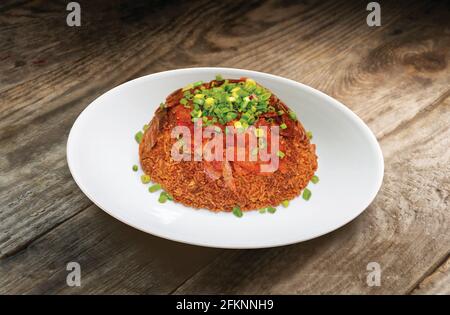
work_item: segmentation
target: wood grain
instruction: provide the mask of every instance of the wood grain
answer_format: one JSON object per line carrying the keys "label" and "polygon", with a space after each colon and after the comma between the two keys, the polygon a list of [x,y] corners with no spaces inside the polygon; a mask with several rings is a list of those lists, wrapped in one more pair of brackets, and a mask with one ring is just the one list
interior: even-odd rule
{"label": "wood grain", "polygon": [[[408,292],[448,254],[448,215],[448,157],[445,150],[448,140],[438,135],[432,147],[425,144],[437,132],[448,133],[448,98],[450,91],[450,13],[445,2],[417,2],[399,1],[383,3],[382,27],[368,28],[365,22],[367,1],[328,1],[232,1],[228,2],[190,1],[80,1],[83,14],[81,28],[70,28],[65,25],[65,1],[4,1],[0,5],[0,173],[0,280],[5,292],[71,293],[80,292],[168,293],[172,291],[213,258],[219,255],[216,262],[180,288],[177,292],[288,292],[393,293]],[[382,143],[384,154],[388,157],[383,191],[364,216],[331,235],[303,244],[270,250],[246,251],[220,251],[187,247],[186,253],[195,252],[199,259],[187,258],[191,265],[179,273],[164,268],[167,260],[162,251],[175,252],[185,247],[148,236],[129,232],[119,223],[99,212],[79,190],[71,178],[65,159],[65,144],[70,127],[78,114],[94,99],[110,88],[130,79],[152,72],[188,66],[230,66],[264,71],[288,77],[320,89],[342,101],[366,121]],[[70,290],[64,285],[65,261],[81,257],[88,268],[100,268],[101,272],[88,271],[89,277],[81,289]],[[385,266],[386,283],[380,288],[368,289],[364,282],[366,261],[372,256]],[[143,242],[128,248],[119,241],[106,241],[123,236],[131,245],[136,238]],[[124,280],[131,271],[144,280]],[[224,272],[218,275],[210,269],[224,266]],[[56,233],[81,237],[58,238]],[[102,229],[91,226],[91,222],[101,222]],[[125,267],[121,257],[131,261],[129,268]],[[206,16],[220,16],[221,20],[202,18]],[[153,249],[147,254],[142,243]],[[253,271],[241,270],[242,263]],[[400,261],[404,266],[404,273],[398,269]],[[426,232],[422,242],[417,235]],[[98,252],[91,252],[90,247],[99,248]],[[81,226],[86,235],[78,234]],[[45,258],[33,259],[45,253]],[[268,273],[258,271],[268,267]]]}
{"label": "wood grain", "polygon": [[[89,294],[93,293],[118,294],[141,294],[168,293],[216,256],[218,250],[186,245],[165,240],[136,230],[114,219],[96,207],[92,206],[34,242],[27,249],[13,256],[0,261],[0,294]],[[79,262],[81,269],[81,287],[69,287],[66,283],[67,274],[66,267],[69,262]]]}

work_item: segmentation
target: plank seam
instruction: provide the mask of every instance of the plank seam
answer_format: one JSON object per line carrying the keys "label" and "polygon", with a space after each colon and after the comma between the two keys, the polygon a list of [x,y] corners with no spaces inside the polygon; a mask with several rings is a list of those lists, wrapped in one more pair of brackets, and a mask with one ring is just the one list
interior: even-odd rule
{"label": "plank seam", "polygon": [[222,250],[216,257],[209,262],[202,266],[196,271],[190,275],[184,280],[177,286],[168,293],[168,295],[174,295],[177,290],[182,287],[191,279],[192,279],[198,274],[206,268],[212,263],[222,257],[226,252],[226,250]]}
{"label": "plank seam", "polygon": [[448,253],[439,259],[435,264],[430,267],[428,271],[424,273],[412,287],[408,290],[407,290],[405,294],[410,295],[416,290],[417,290],[424,281],[427,278],[433,274],[438,271],[438,269],[442,267],[450,257],[450,252],[448,252]]}
{"label": "plank seam", "polygon": [[83,212],[89,208],[93,205],[95,204],[91,203],[87,207],[83,208],[79,211],[69,216],[56,224],[49,229],[37,235],[23,244],[0,256],[0,260],[5,260],[17,255],[28,248],[32,244],[51,232],[58,227],[74,217]]}
{"label": "plank seam", "polygon": [[448,89],[428,105],[419,110],[413,117],[402,122],[395,128],[387,133],[382,135],[379,139],[379,141],[396,133],[399,132],[419,118],[423,115],[435,109],[449,97],[450,97],[450,89]]}

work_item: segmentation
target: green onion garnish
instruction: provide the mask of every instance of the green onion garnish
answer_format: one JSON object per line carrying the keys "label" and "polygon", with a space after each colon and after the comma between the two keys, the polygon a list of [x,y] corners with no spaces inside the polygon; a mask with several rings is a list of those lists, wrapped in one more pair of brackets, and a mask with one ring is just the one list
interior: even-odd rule
{"label": "green onion garnish", "polygon": [[184,98],[183,97],[180,101],[180,104],[185,105],[188,103],[188,100]]}
{"label": "green onion garnish", "polygon": [[138,131],[135,135],[135,138],[136,142],[140,144],[142,140],[143,136],[143,132],[142,131]]}
{"label": "green onion garnish", "polygon": [[286,208],[287,208],[289,204],[289,200],[285,200],[281,202],[282,206]]}
{"label": "green onion garnish", "polygon": [[183,96],[187,99],[190,99],[192,96],[189,90],[183,92]]}
{"label": "green onion garnish", "polygon": [[134,172],[138,171],[138,166],[137,165],[133,165],[132,168],[132,169]]}
{"label": "green onion garnish", "polygon": [[281,129],[286,129],[287,127],[288,126],[284,123],[283,122],[280,126]]}
{"label": "green onion garnish", "polygon": [[267,206],[267,211],[272,214],[276,212],[276,208],[275,208],[271,206],[269,206],[268,208]]}
{"label": "green onion garnish", "polygon": [[233,207],[232,213],[237,217],[239,217],[239,218],[243,216],[243,212],[241,211],[240,207],[236,206],[237,207]]}
{"label": "green onion garnish", "polygon": [[[260,115],[274,109],[273,107],[269,105],[269,101],[271,94],[268,90],[256,84],[254,80],[248,78],[245,82],[231,83],[218,75],[215,80],[220,83],[215,84],[210,87],[205,88],[202,81],[197,82],[189,85],[184,89],[184,99],[188,100],[192,99],[194,111],[191,112],[192,118],[198,118],[206,116],[224,125],[238,118],[244,128],[254,124]],[[193,91],[194,97],[189,89],[200,86]],[[180,102],[185,103],[185,101]]]}
{"label": "green onion garnish", "polygon": [[307,201],[311,198],[312,193],[311,192],[308,188],[305,188],[302,195],[303,199]]}
{"label": "green onion garnish", "polygon": [[311,182],[314,184],[317,184],[319,181],[319,177],[315,175],[311,178]]}
{"label": "green onion garnish", "polygon": [[278,152],[277,150],[277,156],[281,158],[284,158],[285,157],[285,153],[279,150]]}
{"label": "green onion garnish", "polygon": [[146,184],[150,182],[151,180],[150,176],[146,174],[142,174],[144,175],[141,175],[141,182],[144,184]]}
{"label": "green onion garnish", "polygon": [[289,115],[292,120],[297,120],[297,118],[296,114],[292,111],[291,112],[290,110]]}
{"label": "green onion garnish", "polygon": [[150,186],[148,190],[152,193],[157,191],[161,189],[161,188],[160,184],[155,184],[151,186]]}
{"label": "green onion garnish", "polygon": [[259,213],[263,214],[266,213],[266,209],[264,208],[263,208],[259,210]]}
{"label": "green onion garnish", "polygon": [[158,200],[160,203],[164,203],[168,200],[167,196],[165,192],[161,192]]}
{"label": "green onion garnish", "polygon": [[224,81],[224,78],[219,74],[215,76],[215,80],[218,81]]}
{"label": "green onion garnish", "polygon": [[306,137],[307,136],[309,140],[311,140],[313,136],[311,131],[307,131],[306,133]]}

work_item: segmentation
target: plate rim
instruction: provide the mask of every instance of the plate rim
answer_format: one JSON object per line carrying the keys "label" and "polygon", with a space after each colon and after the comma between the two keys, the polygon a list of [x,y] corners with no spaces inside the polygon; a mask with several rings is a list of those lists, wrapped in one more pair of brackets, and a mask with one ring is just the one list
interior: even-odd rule
{"label": "plate rim", "polygon": [[[338,100],[319,90],[303,83],[284,77],[264,72],[239,68],[221,67],[187,67],[157,72],[138,77],[134,79],[124,82],[109,89],[90,102],[77,116],[70,129],[66,144],[66,158],[68,167],[73,179],[77,185],[93,204],[109,215],[123,223],[142,232],[172,241],[192,245],[211,248],[234,249],[256,249],[277,247],[290,245],[306,241],[317,238],[337,230],[346,225],[362,214],[374,200],[381,188],[383,182],[385,169],[383,152],[375,135],[366,123],[354,112]],[[286,82],[299,86],[311,93],[317,94],[331,102],[347,115],[360,126],[373,145],[377,155],[377,163],[380,169],[375,187],[370,197],[360,211],[345,220],[332,229],[322,233],[313,234],[312,236],[290,241],[277,241],[257,246],[251,245],[216,245],[206,239],[204,242],[200,242],[185,240],[181,237],[177,238],[146,230],[121,218],[112,211],[106,209],[100,205],[81,182],[79,178],[75,175],[71,161],[71,144],[75,128],[81,119],[92,106],[91,105],[96,102],[105,95],[116,89],[125,87],[155,76],[162,76],[191,71],[202,71],[206,72],[215,71],[218,73],[224,71],[245,72],[251,75],[252,73],[269,77],[269,78]]]}

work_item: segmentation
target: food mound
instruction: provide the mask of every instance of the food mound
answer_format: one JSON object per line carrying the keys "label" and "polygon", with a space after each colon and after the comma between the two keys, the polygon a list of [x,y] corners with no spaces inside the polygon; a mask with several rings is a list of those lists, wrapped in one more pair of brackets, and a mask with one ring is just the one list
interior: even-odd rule
{"label": "food mound", "polygon": [[[315,145],[310,143],[309,136],[293,112],[271,92],[251,79],[245,78],[224,80],[220,75],[208,83],[200,81],[179,89],[170,94],[160,106],[146,129],[139,147],[140,161],[143,171],[162,187],[175,201],[194,208],[204,208],[215,211],[230,211],[237,206],[242,210],[253,210],[278,205],[299,195],[313,177],[317,167],[317,157],[315,153]],[[194,158],[200,156],[212,137],[202,137],[199,144],[194,141],[195,128],[202,130],[213,128],[217,134],[223,135],[223,150],[218,159],[211,160]],[[192,132],[192,136],[172,136],[173,129],[180,126]],[[177,142],[181,147],[175,151],[191,158],[181,160],[173,157],[173,147]],[[274,169],[263,169],[276,159],[278,163]],[[243,158],[236,158],[237,151],[245,153]],[[240,133],[244,135],[244,141],[236,141]],[[249,140],[252,134],[256,137],[256,143]],[[235,140],[233,144],[226,142],[226,138]]]}

